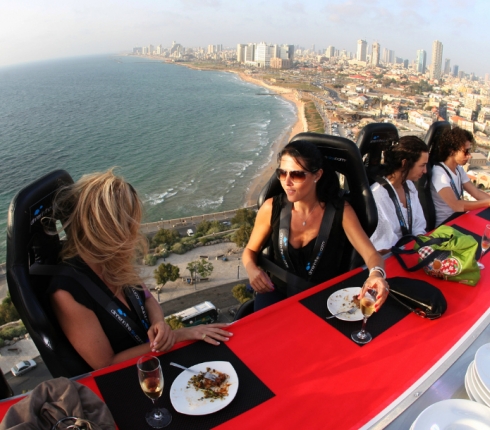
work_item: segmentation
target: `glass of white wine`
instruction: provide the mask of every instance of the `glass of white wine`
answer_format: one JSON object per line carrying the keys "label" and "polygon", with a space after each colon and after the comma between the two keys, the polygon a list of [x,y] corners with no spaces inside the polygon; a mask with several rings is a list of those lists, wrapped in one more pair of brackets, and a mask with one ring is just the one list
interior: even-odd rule
{"label": "glass of white wine", "polygon": [[367,319],[371,316],[375,309],[374,305],[375,305],[376,300],[375,296],[376,292],[372,290],[369,290],[360,301],[360,308],[363,315],[364,316],[361,331],[356,331],[351,334],[352,340],[359,344],[365,344],[371,341],[372,337],[370,333],[365,331]]}
{"label": "glass of white wine", "polygon": [[480,262],[483,256],[487,251],[490,247],[490,224],[486,224],[482,237],[481,242],[481,250],[480,257],[478,263],[478,265],[480,269],[484,269],[486,267]]}
{"label": "glass of white wine", "polygon": [[[163,374],[160,364],[159,359],[155,357],[146,355],[140,358],[137,363],[138,374],[140,385],[143,391],[152,401],[154,405],[163,392],[164,382]],[[170,424],[172,417],[170,413],[167,409],[154,407],[154,409],[146,414],[146,420],[149,425],[154,428],[163,428]]]}

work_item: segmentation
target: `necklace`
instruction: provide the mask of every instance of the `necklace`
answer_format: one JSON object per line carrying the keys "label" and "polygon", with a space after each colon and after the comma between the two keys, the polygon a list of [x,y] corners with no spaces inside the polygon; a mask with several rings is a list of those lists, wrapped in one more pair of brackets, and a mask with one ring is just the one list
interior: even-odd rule
{"label": "necklace", "polygon": [[306,218],[302,221],[302,225],[305,226],[308,219],[312,213],[316,208],[316,207],[319,203],[318,200],[312,210],[310,210],[310,211]]}

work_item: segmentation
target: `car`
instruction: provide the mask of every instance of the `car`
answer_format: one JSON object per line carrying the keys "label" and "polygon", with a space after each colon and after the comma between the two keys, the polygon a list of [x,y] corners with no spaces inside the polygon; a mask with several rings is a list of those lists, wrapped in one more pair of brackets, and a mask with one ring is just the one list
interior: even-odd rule
{"label": "car", "polygon": [[188,230],[187,228],[187,235],[189,236],[193,236],[194,234],[194,233],[193,229],[189,228]]}
{"label": "car", "polygon": [[15,376],[19,376],[27,372],[37,366],[37,363],[33,360],[23,360],[25,361],[21,361],[15,365],[11,368],[11,373]]}

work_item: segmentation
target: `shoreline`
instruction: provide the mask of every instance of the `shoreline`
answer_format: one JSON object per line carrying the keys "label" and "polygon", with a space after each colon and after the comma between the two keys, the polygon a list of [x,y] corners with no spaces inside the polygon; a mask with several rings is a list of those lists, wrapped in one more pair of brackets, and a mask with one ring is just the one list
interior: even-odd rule
{"label": "shoreline", "polygon": [[276,86],[269,85],[259,79],[254,78],[242,72],[232,71],[227,72],[234,73],[242,80],[267,89],[273,92],[295,106],[296,114],[296,120],[294,124],[286,129],[271,145],[270,148],[272,155],[269,162],[263,167],[261,172],[253,179],[246,191],[245,196],[245,205],[248,206],[256,204],[258,196],[260,192],[272,175],[277,165],[277,156],[280,150],[296,135],[307,130],[306,120],[304,114],[304,103],[299,99],[299,95],[297,90]]}

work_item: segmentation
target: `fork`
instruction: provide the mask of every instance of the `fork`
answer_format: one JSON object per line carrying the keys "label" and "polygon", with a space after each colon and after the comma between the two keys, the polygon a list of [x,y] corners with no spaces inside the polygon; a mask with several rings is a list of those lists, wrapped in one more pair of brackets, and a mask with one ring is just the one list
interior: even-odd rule
{"label": "fork", "polygon": [[[169,364],[175,367],[177,367],[188,371],[195,374],[199,375],[202,373],[201,372],[191,369],[176,363],[172,362],[169,363]],[[217,377],[217,376],[209,372],[207,372],[203,374],[204,378],[208,379],[214,382],[216,381]]]}
{"label": "fork", "polygon": [[336,317],[338,315],[345,313],[352,314],[356,312],[357,308],[355,306],[347,311],[343,311],[332,315],[328,317],[326,317],[327,320]]}

